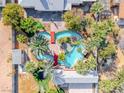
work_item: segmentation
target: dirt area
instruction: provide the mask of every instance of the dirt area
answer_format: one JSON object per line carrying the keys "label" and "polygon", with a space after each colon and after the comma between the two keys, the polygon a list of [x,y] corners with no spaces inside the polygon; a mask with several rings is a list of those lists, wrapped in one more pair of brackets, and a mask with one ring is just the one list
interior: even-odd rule
{"label": "dirt area", "polygon": [[19,77],[19,93],[38,93],[38,88],[37,83],[34,79],[33,76],[32,76],[28,74],[20,74]]}
{"label": "dirt area", "polygon": [[[124,66],[124,54],[122,50],[124,46],[124,29],[120,29],[122,30],[119,32],[119,38],[120,36],[119,40],[118,49],[116,50],[117,54],[117,60],[116,65],[117,69],[116,67],[117,71],[120,71]],[[104,73],[102,76],[101,74],[101,79],[104,80],[108,79]]]}
{"label": "dirt area", "polygon": [[121,29],[120,33],[119,31],[119,36],[120,36],[118,48],[117,52],[117,56],[119,60],[118,65],[117,63],[118,68],[122,68],[124,65],[124,55],[122,49],[123,51],[124,45],[124,29]]}
{"label": "dirt area", "polygon": [[11,59],[12,45],[11,36],[12,36],[11,34],[12,30],[11,32],[11,27],[7,26],[4,26],[0,21],[0,93],[12,93],[12,63]]}

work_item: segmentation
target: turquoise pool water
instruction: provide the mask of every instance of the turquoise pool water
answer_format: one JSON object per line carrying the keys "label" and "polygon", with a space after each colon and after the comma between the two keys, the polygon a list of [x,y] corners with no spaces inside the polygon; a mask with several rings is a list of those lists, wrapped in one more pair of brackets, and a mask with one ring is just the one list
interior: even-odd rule
{"label": "turquoise pool water", "polygon": [[81,46],[74,46],[71,52],[70,52],[66,55],[64,64],[65,66],[70,68],[74,66],[79,59],[80,61],[83,57],[83,53],[79,52],[78,49],[79,48],[83,49],[83,47]]}
{"label": "turquoise pool water", "polygon": [[46,37],[48,39],[50,39],[50,34],[48,32],[44,31],[45,32],[41,32],[37,35],[40,35]]}
{"label": "turquoise pool water", "polygon": [[[78,50],[80,47],[83,51],[84,47],[81,45],[75,45],[77,46],[72,46],[72,50],[68,53],[66,55],[64,62],[60,61],[59,62],[59,63],[64,65],[69,68],[73,67],[76,63],[77,61],[82,59],[83,57],[83,53],[79,52]],[[59,32],[55,34],[55,36],[56,40],[57,40],[64,37],[76,37],[78,41],[83,38],[81,36],[81,35],[73,31],[69,31],[65,30],[66,31]],[[53,56],[51,55],[45,55],[39,54],[41,55],[37,55],[37,59],[42,60],[48,60],[49,59],[53,60]],[[39,35],[42,35],[49,39],[50,39],[50,34],[47,32],[40,32]]]}
{"label": "turquoise pool water", "polygon": [[53,56],[51,55],[44,55],[40,54],[35,57],[39,60],[48,60],[53,61]]}
{"label": "turquoise pool water", "polygon": [[64,30],[64,31],[56,33],[55,36],[56,40],[61,38],[68,37],[76,37],[78,40],[82,38],[81,35],[76,32],[67,30]]}

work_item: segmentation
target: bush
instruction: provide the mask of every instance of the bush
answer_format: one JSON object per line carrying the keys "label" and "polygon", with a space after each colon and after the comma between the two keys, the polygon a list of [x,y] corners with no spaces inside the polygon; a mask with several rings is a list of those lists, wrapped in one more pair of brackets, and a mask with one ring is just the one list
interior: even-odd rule
{"label": "bush", "polygon": [[62,61],[66,60],[65,59],[65,55],[66,54],[63,53],[59,54],[58,59]]}
{"label": "bush", "polygon": [[22,19],[20,25],[20,27],[22,30],[23,31],[26,33],[27,33],[28,37],[32,37],[36,31],[37,31],[45,28],[44,27],[39,21],[37,21],[31,17],[27,17],[29,18]]}
{"label": "bush", "polygon": [[24,35],[21,34],[17,35],[17,41],[21,43],[26,43],[27,41],[27,37]]}
{"label": "bush", "polygon": [[107,80],[103,80],[99,82],[99,88],[100,90],[105,92],[106,93],[114,93],[112,91],[116,90],[114,89],[119,89],[122,85],[124,82],[124,69],[123,69],[118,72],[116,74],[114,79]]}
{"label": "bush", "polygon": [[96,67],[96,60],[95,59],[91,54],[88,59],[87,59],[85,63],[84,63],[81,61],[78,62],[75,66],[76,71],[80,74],[86,74],[90,71],[95,69]]}
{"label": "bush", "polygon": [[58,40],[59,45],[60,44],[65,43],[71,43],[71,38],[67,37],[65,37]]}
{"label": "bush", "polygon": [[73,10],[65,12],[63,17],[65,22],[66,22],[66,24],[67,28],[71,30],[80,31],[81,27],[81,25],[80,25],[83,18],[83,11],[80,9],[73,9]]}
{"label": "bush", "polygon": [[7,4],[3,10],[2,9],[3,23],[6,25],[12,25],[13,28],[19,31],[20,29],[19,28],[21,19],[25,18],[24,17],[24,10],[20,5],[16,4]]}
{"label": "bush", "polygon": [[102,12],[103,11],[103,7],[101,3],[100,2],[96,2],[92,5],[91,10],[91,12],[94,14],[98,14]]}
{"label": "bush", "polygon": [[100,57],[104,59],[106,59],[106,58],[111,56],[115,54],[116,54],[116,49],[114,44],[110,43],[109,43],[107,47],[106,47],[102,50],[100,52]]}
{"label": "bush", "polygon": [[30,73],[34,73],[36,69],[35,64],[36,66],[35,62],[27,62],[25,66],[27,72]]}

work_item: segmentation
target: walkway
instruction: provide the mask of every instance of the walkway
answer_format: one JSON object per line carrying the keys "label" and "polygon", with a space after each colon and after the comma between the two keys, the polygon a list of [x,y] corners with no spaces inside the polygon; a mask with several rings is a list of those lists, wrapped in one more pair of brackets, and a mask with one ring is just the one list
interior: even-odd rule
{"label": "walkway", "polygon": [[[60,31],[62,31],[66,29],[65,27],[65,23],[63,22],[51,22],[50,27],[50,31],[52,31],[56,33]],[[50,44],[50,47],[52,51],[56,54],[59,54],[60,52],[60,48],[59,43],[58,45],[56,41],[55,40],[55,44]]]}
{"label": "walkway", "polygon": [[0,21],[0,93],[12,93],[12,68],[11,57],[12,47],[11,36],[11,32],[12,32],[10,27],[3,26],[3,25]]}

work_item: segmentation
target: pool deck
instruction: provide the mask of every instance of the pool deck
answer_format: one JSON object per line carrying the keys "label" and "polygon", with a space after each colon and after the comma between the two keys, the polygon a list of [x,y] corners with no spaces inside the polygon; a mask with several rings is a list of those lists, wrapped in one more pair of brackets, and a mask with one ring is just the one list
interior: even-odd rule
{"label": "pool deck", "polygon": [[[50,22],[50,31],[52,32],[56,32],[54,33],[65,30],[66,28],[65,27],[65,23],[63,22]],[[50,42],[50,48],[55,54],[59,54],[60,50],[60,47],[56,41],[55,40],[55,44],[51,44]]]}

